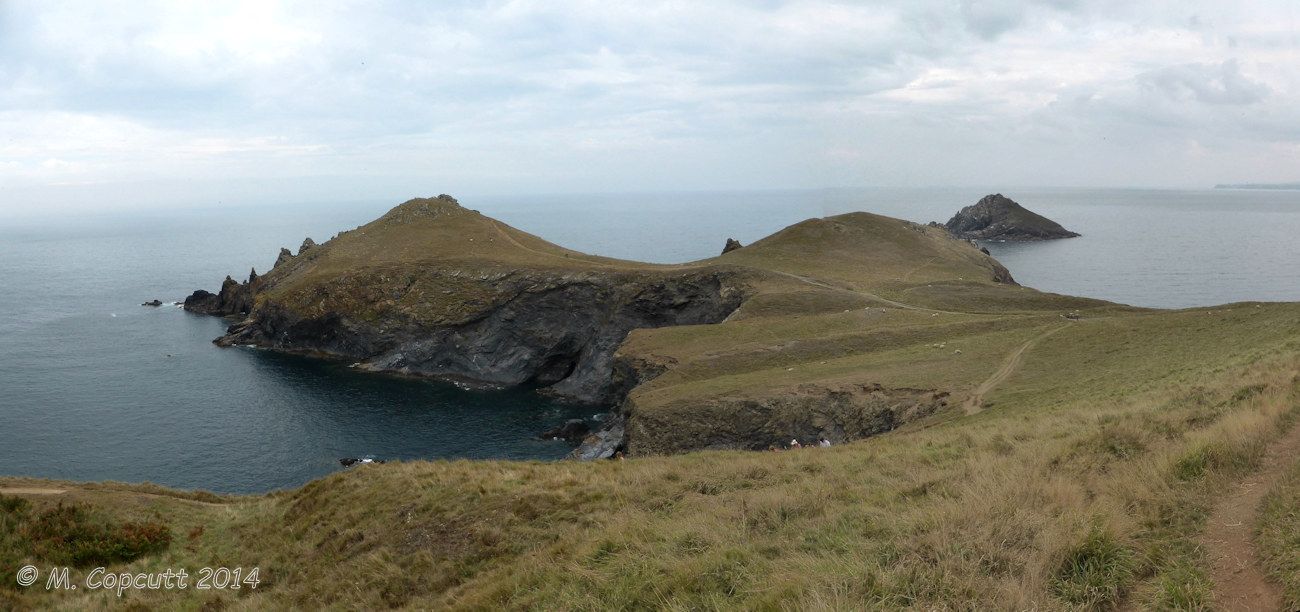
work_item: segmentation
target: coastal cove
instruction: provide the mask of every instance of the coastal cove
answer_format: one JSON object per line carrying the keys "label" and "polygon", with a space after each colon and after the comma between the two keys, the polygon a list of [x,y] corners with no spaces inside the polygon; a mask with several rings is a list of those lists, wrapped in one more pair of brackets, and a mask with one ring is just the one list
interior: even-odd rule
{"label": "coastal cove", "polygon": [[[309,236],[319,242],[378,216],[396,202],[374,202],[344,206],[286,207],[265,211],[141,214],[55,230],[35,224],[0,228],[6,290],[0,323],[3,340],[0,401],[7,423],[0,451],[6,474],[88,480],[150,481],[168,486],[245,493],[296,486],[339,469],[338,457],[549,459],[570,450],[559,442],[535,440],[536,433],[572,418],[591,418],[597,408],[546,401],[524,390],[466,391],[445,384],[357,373],[341,363],[210,344],[230,321],[183,312],[169,305],[197,288],[216,289],[215,280],[253,268],[265,273],[280,247],[293,247]],[[987,244],[1021,284],[1044,290],[1152,307],[1201,306],[1227,302],[1299,300],[1298,255],[1289,238],[1300,233],[1300,193],[1282,192],[1013,191],[1008,196],[1084,235],[1054,244]],[[571,249],[605,256],[677,264],[716,255],[729,236],[746,244],[800,220],[862,210],[918,221],[942,220],[992,190],[836,190],[803,192],[461,198],[462,204]],[[168,304],[157,309],[138,305],[157,297]]]}

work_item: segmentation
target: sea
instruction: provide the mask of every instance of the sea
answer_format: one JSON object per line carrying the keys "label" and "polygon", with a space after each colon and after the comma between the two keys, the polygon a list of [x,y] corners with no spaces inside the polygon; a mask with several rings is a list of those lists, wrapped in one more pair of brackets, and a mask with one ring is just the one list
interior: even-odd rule
{"label": "sea", "polygon": [[[227,275],[244,280],[252,269],[267,271],[283,246],[295,251],[307,236],[319,242],[375,219],[400,201],[363,201],[157,210],[0,219],[0,475],[95,481],[151,482],[171,487],[243,494],[295,487],[343,468],[338,459],[559,460],[571,449],[561,441],[540,439],[538,433],[576,417],[596,423],[607,408],[550,401],[528,389],[468,390],[442,383],[355,372],[346,363],[212,344],[230,322],[173,307],[195,289],[216,290]],[[728,237],[747,244],[804,219],[861,210],[921,222],[942,221],[989,193],[999,192],[1083,235],[1079,238],[1042,243],[986,245],[1023,286],[1153,308],[1186,308],[1237,302],[1300,301],[1300,190],[949,189],[869,189],[494,196],[459,195],[461,204],[563,246],[606,256],[662,263],[689,262],[718,254]],[[160,308],[140,305],[154,298],[167,303]]]}

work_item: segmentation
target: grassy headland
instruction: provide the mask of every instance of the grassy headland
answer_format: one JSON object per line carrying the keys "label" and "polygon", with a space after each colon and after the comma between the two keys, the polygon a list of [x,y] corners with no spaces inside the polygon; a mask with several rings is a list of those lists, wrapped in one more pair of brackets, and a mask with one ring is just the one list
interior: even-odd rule
{"label": "grassy headland", "polygon": [[[618,347],[618,358],[656,372],[627,396],[631,460],[585,463],[434,461],[359,466],[289,491],[233,498],[188,494],[149,487],[0,479],[5,526],[24,525],[58,503],[85,502],[107,523],[152,520],[169,526],[169,547],[109,565],[110,571],[135,573],[208,567],[259,568],[259,585],[235,590],[128,590],[125,594],[15,586],[14,571],[31,562],[44,572],[53,561],[25,544],[19,526],[0,542],[0,602],[15,608],[262,609],[1108,609],[1122,605],[1155,609],[1211,608],[1218,592],[1201,535],[1211,511],[1234,482],[1250,474],[1294,421],[1300,391],[1300,304],[1242,304],[1174,311],[1147,310],[1039,292],[1001,282],[995,262],[935,229],[866,214],[804,222],[723,257],[679,267],[722,266],[744,270],[750,293],[722,323],[637,329]],[[501,264],[554,265],[664,271],[671,268],[568,255],[503,227],[474,237],[492,257],[457,265],[468,274]],[[1264,534],[1271,565],[1293,594],[1300,591],[1299,552],[1287,535],[1287,508],[1300,486],[1294,477],[1277,483]],[[343,252],[373,269],[389,255],[364,252],[365,243],[338,242],[338,261],[325,250],[278,274],[300,279],[355,276],[358,267],[340,264]],[[844,436],[834,447],[774,452],[714,450],[665,455],[710,446],[766,447],[766,435],[802,427]],[[871,429],[886,409],[892,420],[872,437],[854,440],[847,432]],[[286,281],[260,299],[304,294]],[[391,245],[417,245],[422,237],[387,234]],[[80,585],[90,568],[78,567],[69,579]]]}

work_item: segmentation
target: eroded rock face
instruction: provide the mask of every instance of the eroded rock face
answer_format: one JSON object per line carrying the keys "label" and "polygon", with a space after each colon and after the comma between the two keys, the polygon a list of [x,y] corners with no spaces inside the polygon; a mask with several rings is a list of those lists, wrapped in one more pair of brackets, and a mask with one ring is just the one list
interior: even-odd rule
{"label": "eroded rock face", "polygon": [[[250,283],[240,285],[228,279],[219,295],[199,291],[187,301],[187,309],[216,314],[249,313],[215,341],[220,345],[251,344],[280,350],[321,354],[359,361],[361,370],[428,376],[493,385],[541,384],[547,394],[576,401],[615,404],[627,390],[616,385],[613,375],[615,350],[631,329],[721,322],[741,304],[749,292],[739,275],[711,267],[679,273],[595,273],[571,274],[531,271],[482,281],[492,297],[461,312],[456,320],[437,322],[413,317],[396,308],[376,313],[349,313],[329,308],[309,308],[307,314],[270,299],[256,300]],[[351,291],[363,295],[385,295],[385,287],[364,283],[350,287],[327,287],[321,291]],[[425,275],[461,275],[460,271],[428,270]]]}
{"label": "eroded rock face", "polygon": [[888,432],[898,426],[931,414],[946,404],[947,393],[916,389],[889,389],[876,385],[847,385],[831,388],[815,385],[804,385],[785,393],[767,395],[759,398],[721,397],[687,406],[656,406],[653,410],[639,411],[634,398],[629,398],[623,408],[628,421],[625,442],[630,455],[672,454],[704,449],[737,449],[762,450],[772,446],[781,448],[792,440],[813,441],[825,436],[835,445]]}
{"label": "eroded rock face", "polygon": [[1032,212],[1000,194],[993,194],[984,197],[976,204],[963,208],[947,222],[946,227],[957,239],[1019,242],[1048,240],[1075,237],[1079,235],[1064,228],[1054,221]]}
{"label": "eroded rock face", "polygon": [[217,294],[199,289],[184,300],[183,308],[188,311],[219,316],[234,316],[251,312],[254,302],[254,294],[262,285],[261,279],[253,269],[247,282],[240,283],[227,276]]}
{"label": "eroded rock face", "polygon": [[616,453],[625,449],[625,436],[626,418],[620,413],[609,416],[599,430],[586,437],[578,447],[570,453],[569,458],[581,461],[590,461],[614,458]]}
{"label": "eroded rock face", "polygon": [[728,238],[721,253],[724,255],[730,252],[744,247],[739,241],[732,238]]}

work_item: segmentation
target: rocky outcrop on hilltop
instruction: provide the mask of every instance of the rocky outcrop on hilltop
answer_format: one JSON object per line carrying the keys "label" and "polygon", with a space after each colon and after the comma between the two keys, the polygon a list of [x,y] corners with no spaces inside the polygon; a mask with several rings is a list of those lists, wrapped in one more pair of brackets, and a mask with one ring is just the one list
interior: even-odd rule
{"label": "rocky outcrop on hilltop", "polygon": [[732,238],[727,238],[726,242],[722,251],[721,254],[725,255],[730,252],[744,247],[739,241]]}
{"label": "rocky outcrop on hilltop", "polygon": [[986,195],[976,204],[963,208],[944,225],[954,236],[961,239],[974,240],[1019,242],[1037,241],[1076,237],[1080,234],[1064,229],[1060,224],[1026,209],[1014,201],[999,194]]}

